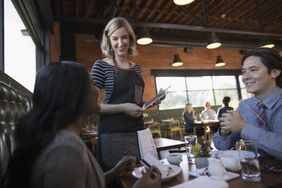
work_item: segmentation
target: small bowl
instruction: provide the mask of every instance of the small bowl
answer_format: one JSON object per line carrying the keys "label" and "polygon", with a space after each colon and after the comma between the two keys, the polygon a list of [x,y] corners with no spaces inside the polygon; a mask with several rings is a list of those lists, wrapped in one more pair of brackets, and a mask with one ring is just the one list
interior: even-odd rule
{"label": "small bowl", "polygon": [[219,155],[220,159],[221,162],[226,169],[233,171],[237,171],[241,170],[241,166],[240,161],[239,152],[234,150],[235,151],[231,151],[223,152],[223,153]]}
{"label": "small bowl", "polygon": [[182,154],[180,153],[171,153],[167,155],[167,160],[170,164],[179,166],[179,165],[182,161]]}

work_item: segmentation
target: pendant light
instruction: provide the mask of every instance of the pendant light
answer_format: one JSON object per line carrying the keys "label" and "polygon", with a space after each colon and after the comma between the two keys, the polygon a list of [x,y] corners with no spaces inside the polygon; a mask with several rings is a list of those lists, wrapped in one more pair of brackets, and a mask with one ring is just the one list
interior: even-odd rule
{"label": "pendant light", "polygon": [[195,0],[173,0],[173,2],[177,5],[181,6],[189,4],[193,2]]}
{"label": "pendant light", "polygon": [[226,64],[223,59],[221,55],[218,55],[216,61],[215,66],[217,67],[221,67],[226,65]]}
{"label": "pendant light", "polygon": [[275,46],[274,42],[267,38],[263,37],[261,40],[260,48],[274,48]]}
{"label": "pendant light", "polygon": [[137,44],[142,45],[147,45],[151,43],[152,43],[153,40],[152,39],[146,28],[141,27],[143,28],[138,28],[136,32],[137,40]]}
{"label": "pendant light", "polygon": [[215,32],[212,32],[211,35],[211,37],[206,47],[208,49],[215,49],[221,46],[223,44],[221,44],[216,36]]}
{"label": "pendant light", "polygon": [[179,56],[179,54],[175,54],[174,57],[173,61],[171,65],[174,67],[178,67],[183,65],[183,63]]}

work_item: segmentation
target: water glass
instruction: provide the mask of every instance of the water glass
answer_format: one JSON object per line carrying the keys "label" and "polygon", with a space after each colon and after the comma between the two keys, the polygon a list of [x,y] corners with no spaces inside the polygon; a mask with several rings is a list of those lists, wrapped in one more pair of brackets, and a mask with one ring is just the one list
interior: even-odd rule
{"label": "water glass", "polygon": [[197,135],[186,135],[188,136],[184,136],[185,144],[186,151],[188,162],[189,163],[195,163],[195,159],[193,154],[192,153],[193,148],[197,143]]}
{"label": "water glass", "polygon": [[241,172],[242,179],[246,181],[256,182],[261,180],[261,175],[260,170],[258,157],[257,146],[255,142],[250,140],[242,140],[238,142],[237,143],[238,150],[239,152],[240,162],[242,167]]}

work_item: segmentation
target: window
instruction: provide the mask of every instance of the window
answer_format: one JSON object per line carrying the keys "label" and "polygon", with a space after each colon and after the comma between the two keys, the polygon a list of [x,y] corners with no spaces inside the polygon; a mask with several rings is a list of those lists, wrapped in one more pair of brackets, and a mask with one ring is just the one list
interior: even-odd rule
{"label": "window", "polygon": [[187,102],[192,103],[193,106],[203,106],[204,102],[206,101],[210,101],[213,106],[214,104],[212,85],[212,80],[210,76],[203,76],[201,77],[186,77],[187,86],[188,98]]}
{"label": "window", "polygon": [[[236,81],[236,77],[234,76],[213,76],[212,79],[213,79],[214,89],[214,95],[216,103],[214,104],[219,105],[223,104],[222,103],[222,100],[224,96],[228,96],[232,99],[230,102],[230,106],[237,107],[239,102],[238,89],[237,91]],[[240,85],[241,87],[241,84]]]}
{"label": "window", "polygon": [[247,92],[247,91],[243,82],[242,81],[242,75],[240,75],[239,78],[240,83],[241,87],[242,99],[246,99],[252,97],[252,94]]}
{"label": "window", "polygon": [[172,86],[169,88],[169,92],[166,96],[166,100],[162,101],[161,106],[160,104],[160,109],[165,109],[182,108],[184,103],[185,104],[186,104],[187,98],[186,93],[185,82],[185,78],[183,77],[156,77],[157,87],[158,92],[160,89],[161,88],[167,88],[168,86]]}
{"label": "window", "polygon": [[[165,100],[159,106],[160,110],[165,109],[171,109],[184,108],[185,104],[188,102],[192,103],[194,107],[203,106],[205,101],[210,101],[212,105],[222,105],[222,100],[224,96],[230,96],[231,98],[230,106],[232,106],[236,108],[239,102],[239,98],[238,91],[236,83],[236,76],[232,75],[227,75],[225,76],[205,76],[183,77],[156,77],[157,91],[161,88],[165,88],[171,85],[171,86]],[[247,93],[243,83],[240,82],[241,91],[244,99],[250,97]]]}
{"label": "window", "polygon": [[22,21],[15,8],[10,0],[4,0],[4,72],[31,91],[33,91],[34,84],[35,80],[36,68],[36,48],[30,36],[24,36],[21,30],[25,30],[25,27]]}

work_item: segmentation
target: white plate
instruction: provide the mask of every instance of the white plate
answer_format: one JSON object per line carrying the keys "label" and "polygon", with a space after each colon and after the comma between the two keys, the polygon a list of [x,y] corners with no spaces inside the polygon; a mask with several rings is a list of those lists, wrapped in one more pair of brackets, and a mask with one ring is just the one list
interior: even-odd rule
{"label": "white plate", "polygon": [[[160,170],[162,174],[162,178],[161,176],[162,181],[166,181],[174,177],[179,174],[182,170],[179,166],[163,164],[163,166],[161,170]],[[136,168],[132,171],[132,175],[137,178],[141,178],[142,176],[142,171],[145,171],[145,167],[143,166]],[[168,169],[171,168],[171,170]]]}
{"label": "white plate", "polygon": [[[226,181],[234,179],[240,176],[240,174],[228,171],[226,172],[228,173],[223,176],[219,177],[213,176],[208,176],[213,179],[217,179]],[[188,174],[194,177],[198,177],[202,176],[199,174],[204,171],[202,170],[206,169],[204,168],[200,169],[196,169],[198,170],[192,172],[188,171]]]}

